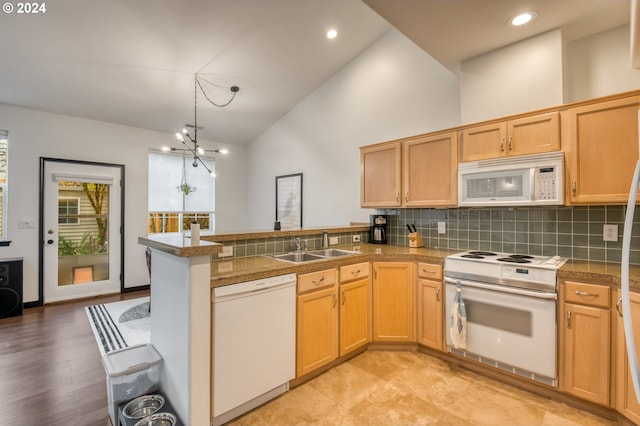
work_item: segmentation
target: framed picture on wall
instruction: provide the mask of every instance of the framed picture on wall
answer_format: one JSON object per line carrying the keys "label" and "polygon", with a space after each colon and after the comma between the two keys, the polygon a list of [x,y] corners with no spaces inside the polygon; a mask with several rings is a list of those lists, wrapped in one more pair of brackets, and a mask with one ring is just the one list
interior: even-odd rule
{"label": "framed picture on wall", "polygon": [[279,221],[282,229],[296,229],[302,227],[302,185],[303,175],[301,173],[279,176],[276,177],[276,221]]}

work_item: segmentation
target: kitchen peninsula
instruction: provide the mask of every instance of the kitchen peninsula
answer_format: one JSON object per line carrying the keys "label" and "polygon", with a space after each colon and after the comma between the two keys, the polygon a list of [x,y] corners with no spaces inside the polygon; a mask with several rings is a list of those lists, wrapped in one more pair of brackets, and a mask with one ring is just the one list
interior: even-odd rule
{"label": "kitchen peninsula", "polygon": [[163,367],[160,381],[162,389],[185,424],[198,425],[206,425],[210,423],[211,331],[211,306],[210,271],[211,257],[222,250],[221,244],[204,241],[192,246],[190,238],[181,233],[174,234],[159,234],[139,237],[138,242],[152,249],[151,275],[151,342],[163,358]]}
{"label": "kitchen peninsula", "polygon": [[[181,416],[190,424],[208,424],[212,412],[211,397],[211,324],[212,312],[211,293],[214,288],[247,281],[293,273],[299,275],[312,274],[331,269],[340,270],[344,265],[363,264],[404,263],[410,265],[442,265],[446,256],[453,254],[455,250],[424,247],[412,249],[406,246],[367,244],[368,226],[348,226],[327,229],[334,238],[332,247],[357,252],[349,255],[301,263],[293,263],[275,259],[268,255],[290,251],[294,238],[308,239],[309,250],[319,248],[322,232],[328,228],[306,229],[279,232],[272,231],[202,236],[200,246],[190,246],[190,240],[182,235],[139,237],[139,243],[153,248],[152,277],[152,305],[151,340],[164,358],[166,368],[161,385]],[[567,280],[594,282],[610,286],[613,291],[620,286],[619,265],[599,262],[570,260],[559,270],[558,288]],[[551,390],[515,382],[508,374],[494,373],[489,376],[559,399],[563,398],[563,389]],[[432,350],[421,341],[417,331],[409,344],[435,356],[455,362],[459,361],[445,353],[441,337],[439,348]],[[242,246],[243,241],[257,241],[258,249],[242,249],[227,257],[218,257],[223,245]],[[631,270],[631,287],[640,292],[640,267]],[[337,359],[316,372],[324,371],[342,360]],[[440,286],[443,280],[434,278],[427,278]],[[354,243],[354,235],[361,238],[361,243]],[[420,319],[416,310],[415,321],[419,323]],[[301,382],[297,378],[291,383],[295,385]],[[446,323],[440,326],[446,331]],[[596,407],[595,412],[603,409]]]}

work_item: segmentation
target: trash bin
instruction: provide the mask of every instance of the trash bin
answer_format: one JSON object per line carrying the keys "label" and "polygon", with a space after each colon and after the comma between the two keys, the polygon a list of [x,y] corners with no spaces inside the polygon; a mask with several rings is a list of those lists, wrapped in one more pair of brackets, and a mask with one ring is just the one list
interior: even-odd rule
{"label": "trash bin", "polygon": [[118,405],[131,400],[139,396],[156,392],[159,388],[160,371],[162,360],[161,356],[151,344],[142,344],[107,353],[102,359],[107,376],[107,390],[109,414],[113,425],[118,425]]}

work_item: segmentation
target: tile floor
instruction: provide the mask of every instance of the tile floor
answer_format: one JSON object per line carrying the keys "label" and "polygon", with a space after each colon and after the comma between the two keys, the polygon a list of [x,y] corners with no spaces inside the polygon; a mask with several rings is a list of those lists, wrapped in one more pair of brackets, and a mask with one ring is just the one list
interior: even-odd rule
{"label": "tile floor", "polygon": [[231,423],[236,426],[247,425],[472,425],[543,425],[547,426],[574,425],[615,425],[613,422],[487,378],[421,353],[401,351],[368,351],[300,386],[254,411]]}

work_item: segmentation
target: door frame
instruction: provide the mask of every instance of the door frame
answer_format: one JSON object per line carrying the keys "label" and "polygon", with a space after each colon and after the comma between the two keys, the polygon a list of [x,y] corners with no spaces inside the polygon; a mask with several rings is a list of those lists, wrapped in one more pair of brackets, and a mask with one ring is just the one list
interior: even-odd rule
{"label": "door frame", "polygon": [[44,247],[45,241],[44,218],[44,195],[45,176],[44,172],[45,162],[54,162],[95,166],[119,168],[121,178],[120,182],[121,190],[121,197],[120,201],[121,205],[120,220],[121,225],[120,252],[120,293],[124,293],[124,287],[125,235],[125,217],[124,213],[125,209],[125,166],[121,164],[75,160],[44,157],[40,157],[40,173],[39,196],[39,267],[38,278],[39,282],[37,307],[44,305]]}

